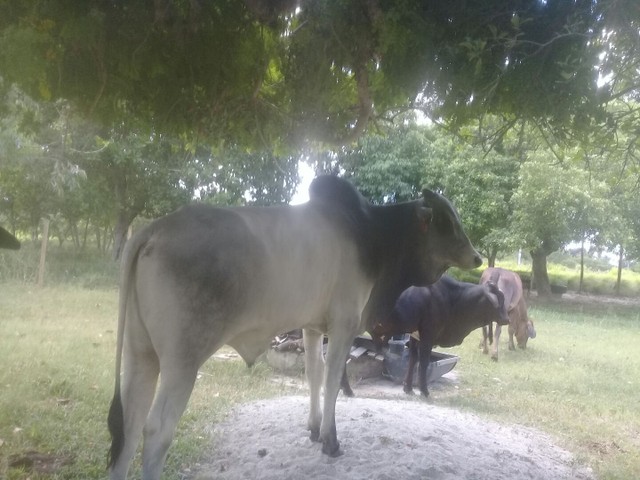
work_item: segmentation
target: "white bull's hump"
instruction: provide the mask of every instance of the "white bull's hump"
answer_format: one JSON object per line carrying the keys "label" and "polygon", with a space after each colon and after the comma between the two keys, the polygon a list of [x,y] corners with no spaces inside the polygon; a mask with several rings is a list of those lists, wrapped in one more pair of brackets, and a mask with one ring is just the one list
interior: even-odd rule
{"label": "white bull's hump", "polygon": [[[341,231],[334,224],[310,204],[266,211],[257,209],[242,209],[240,215],[246,219],[248,227],[263,246],[263,255],[259,260],[263,265],[265,276],[255,285],[256,297],[248,299],[249,308],[253,308],[257,314],[255,322],[248,321],[244,331],[267,323],[277,334],[284,328],[313,327],[326,332],[327,318],[339,316],[349,309],[351,313],[361,310],[374,282],[366,279],[359,261],[359,254],[356,244]],[[341,310],[338,315],[329,308]]]}

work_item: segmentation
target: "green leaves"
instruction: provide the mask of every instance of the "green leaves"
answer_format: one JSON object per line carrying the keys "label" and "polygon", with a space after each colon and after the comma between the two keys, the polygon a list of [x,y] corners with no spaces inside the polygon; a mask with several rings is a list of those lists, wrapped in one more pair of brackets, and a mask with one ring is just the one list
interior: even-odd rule
{"label": "green leaves", "polygon": [[[296,147],[310,140],[344,144],[362,132],[370,118],[411,105],[420,97],[435,117],[460,125],[483,113],[506,113],[529,119],[546,119],[555,129],[566,128],[574,111],[581,109],[588,117],[575,125],[591,129],[603,99],[597,87],[598,66],[605,62],[607,71],[621,66],[627,73],[635,71],[624,52],[633,51],[637,31],[625,24],[638,20],[637,10],[619,1],[556,2],[488,0],[428,3],[418,0],[389,2],[365,0],[304,2],[295,12],[287,1],[279,9],[267,0],[125,2],[83,1],[18,2],[0,1],[0,73],[38,100],[64,98],[107,127],[125,118],[159,132],[205,137],[212,143],[241,144],[253,148]],[[630,11],[622,18],[617,10],[625,6]],[[608,52],[602,61],[603,44]]]}

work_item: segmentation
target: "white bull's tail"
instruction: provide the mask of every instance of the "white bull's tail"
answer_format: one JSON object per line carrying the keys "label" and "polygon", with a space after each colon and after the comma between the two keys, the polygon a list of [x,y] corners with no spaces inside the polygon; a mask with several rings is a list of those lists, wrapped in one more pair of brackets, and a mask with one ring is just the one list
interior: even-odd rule
{"label": "white bull's tail", "polygon": [[110,406],[107,423],[111,437],[111,446],[108,453],[107,468],[113,467],[122,453],[125,441],[124,430],[124,416],[121,395],[121,370],[126,314],[135,266],[140,248],[145,244],[149,237],[148,230],[144,230],[137,235],[130,239],[123,251],[121,264],[119,298],[117,341],[114,395]]}

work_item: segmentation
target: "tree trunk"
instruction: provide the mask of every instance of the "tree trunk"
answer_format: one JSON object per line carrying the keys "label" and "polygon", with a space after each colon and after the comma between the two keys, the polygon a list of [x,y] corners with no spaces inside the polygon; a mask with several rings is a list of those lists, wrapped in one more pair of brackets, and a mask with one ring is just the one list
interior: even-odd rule
{"label": "tree trunk", "polygon": [[495,267],[495,263],[498,251],[498,249],[494,247],[493,249],[492,247],[487,258],[488,263],[488,267]]}
{"label": "tree trunk", "polygon": [[583,288],[584,270],[584,237],[581,242],[581,246],[580,267],[580,277],[579,282],[578,293],[581,293]]}
{"label": "tree trunk", "polygon": [[113,233],[114,233],[113,229],[109,227],[105,227],[104,232],[103,240],[103,244],[104,254],[108,251],[111,246],[113,242]]}
{"label": "tree trunk", "polygon": [[49,235],[49,230],[50,220],[47,218],[43,218],[42,221],[43,226],[42,233],[42,239],[40,253],[40,258],[37,276],[37,283],[38,287],[43,287],[44,283],[44,279],[46,263],[46,255],[48,243]]}
{"label": "tree trunk", "polygon": [[82,241],[81,244],[81,251],[84,251],[86,246],[88,234],[89,227],[90,223],[89,219],[86,219],[84,228]]}
{"label": "tree trunk", "polygon": [[616,295],[620,295],[621,283],[621,278],[623,265],[624,253],[624,249],[622,245],[620,245],[618,266],[617,277],[616,283],[615,290]]}
{"label": "tree trunk", "polygon": [[536,289],[540,297],[551,297],[551,289],[547,269],[547,255],[541,247],[540,249],[531,250],[533,278],[532,281],[535,281]]}
{"label": "tree trunk", "polygon": [[96,239],[97,247],[100,252],[105,253],[102,240],[102,229],[96,225],[95,230],[95,235]]}

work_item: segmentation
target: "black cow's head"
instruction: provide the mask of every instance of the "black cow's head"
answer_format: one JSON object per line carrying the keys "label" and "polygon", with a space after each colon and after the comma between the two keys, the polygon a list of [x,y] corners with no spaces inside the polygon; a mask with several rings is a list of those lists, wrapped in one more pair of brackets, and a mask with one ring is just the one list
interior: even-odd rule
{"label": "black cow's head", "polygon": [[418,284],[427,285],[435,283],[449,267],[453,266],[463,269],[471,269],[479,267],[482,263],[482,259],[471,243],[464,230],[456,210],[446,198],[439,194],[425,189],[423,193],[422,205],[418,204],[416,211],[422,246],[419,262],[419,266],[421,277]]}

